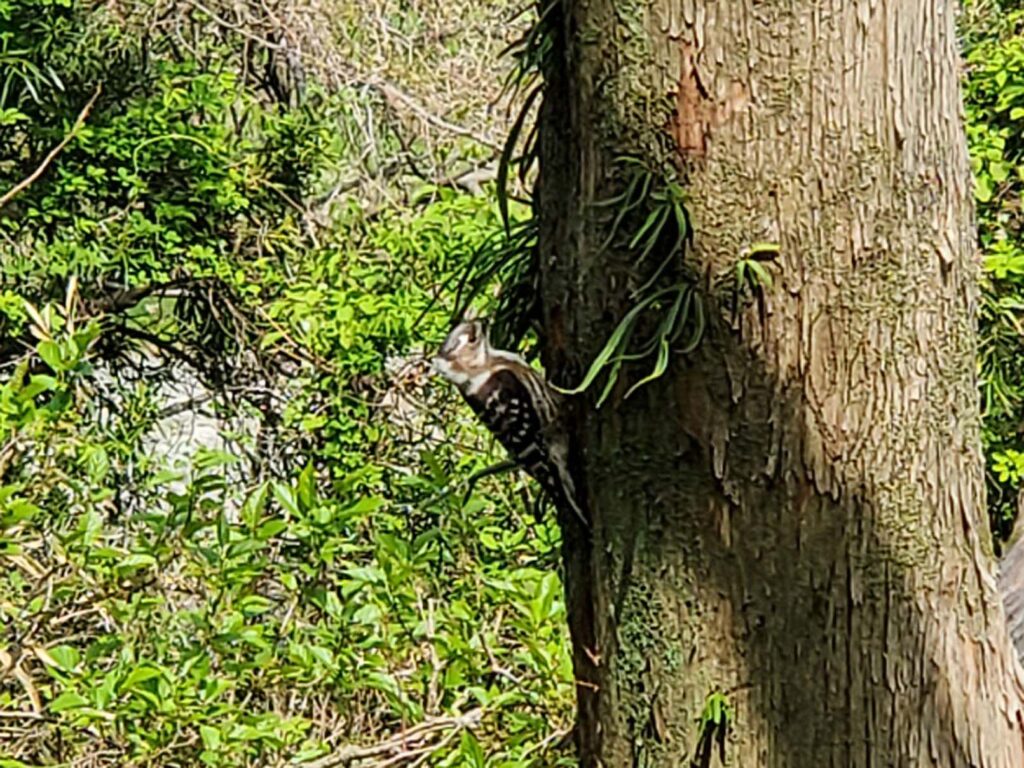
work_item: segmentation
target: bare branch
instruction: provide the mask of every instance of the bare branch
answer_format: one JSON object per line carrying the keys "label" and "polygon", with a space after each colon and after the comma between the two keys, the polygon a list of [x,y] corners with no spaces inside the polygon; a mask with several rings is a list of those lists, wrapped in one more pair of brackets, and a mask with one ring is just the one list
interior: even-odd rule
{"label": "bare branch", "polygon": [[[331,754],[309,763],[310,768],[333,768],[350,765],[356,761],[378,758],[377,766],[421,765],[423,756],[428,756],[446,744],[463,730],[477,726],[485,713],[479,708],[458,716],[430,718],[374,745],[366,746],[351,745],[343,747]],[[442,739],[436,739],[443,734]]]}
{"label": "bare branch", "polygon": [[18,194],[22,192],[39,178],[50,164],[69,143],[73,139],[84,124],[91,110],[102,91],[102,84],[100,84],[79,114],[71,129],[58,145],[51,150],[34,172],[17,184],[7,192],[0,196],[0,210]]}
{"label": "bare branch", "polygon": [[372,78],[367,82],[382,94],[392,108],[398,109],[397,105],[401,105],[425,122],[435,127],[451,133],[469,138],[498,152],[502,149],[498,142],[489,137],[481,135],[467,128],[450,122],[432,113],[411,97],[392,84],[379,78]]}

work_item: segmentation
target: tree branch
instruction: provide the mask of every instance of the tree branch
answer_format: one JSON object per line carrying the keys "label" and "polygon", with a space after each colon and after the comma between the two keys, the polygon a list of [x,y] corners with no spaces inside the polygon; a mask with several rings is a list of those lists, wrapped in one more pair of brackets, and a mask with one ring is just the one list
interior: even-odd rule
{"label": "tree branch", "polygon": [[389,82],[374,76],[365,82],[383,95],[388,104],[394,109],[398,103],[425,122],[444,131],[469,138],[497,152],[501,151],[502,147],[490,137],[480,135],[469,129],[450,122],[434,114],[414,99]]}
{"label": "tree branch", "polygon": [[212,281],[208,278],[183,277],[160,283],[153,283],[133,288],[122,289],[115,286],[111,286],[116,292],[102,298],[98,297],[85,302],[90,315],[103,315],[118,314],[137,305],[141,301],[153,295],[160,295],[165,296],[176,290],[205,285]]}
{"label": "tree branch", "polygon": [[24,179],[0,197],[0,209],[3,209],[6,204],[18,194],[22,192],[39,178],[50,164],[76,135],[81,128],[102,91],[102,84],[100,84],[79,114],[71,129],[58,145],[51,150],[32,174]]}

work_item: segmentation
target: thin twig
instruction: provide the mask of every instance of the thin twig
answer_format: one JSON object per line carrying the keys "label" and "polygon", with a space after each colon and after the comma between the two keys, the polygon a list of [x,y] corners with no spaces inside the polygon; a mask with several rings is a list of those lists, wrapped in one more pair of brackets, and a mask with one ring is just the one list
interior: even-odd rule
{"label": "thin twig", "polygon": [[18,719],[41,720],[47,720],[50,718],[46,715],[38,712],[28,711],[0,710],[0,718],[5,719]]}
{"label": "thin twig", "polygon": [[[478,708],[461,715],[428,719],[399,733],[392,735],[378,744],[367,746],[347,745],[308,764],[308,768],[334,768],[373,758],[384,758],[376,764],[381,767],[405,763],[422,764],[421,757],[432,753],[449,742],[463,730],[479,725],[484,715],[484,709]],[[435,740],[438,735],[448,733],[439,740]]]}
{"label": "thin twig", "polygon": [[7,192],[0,196],[0,210],[18,194],[35,182],[45,171],[50,164],[70,142],[81,128],[102,91],[102,84],[100,84],[79,114],[69,133],[64,137],[58,145],[51,150],[34,172],[17,184]]}
{"label": "thin twig", "polygon": [[209,17],[212,21],[221,26],[236,32],[249,39],[271,50],[284,50],[288,47],[284,44],[273,41],[264,36],[255,34],[251,32],[243,25],[231,22],[219,16],[214,12],[205,6],[195,0],[189,0],[191,5]]}
{"label": "thin twig", "polygon": [[431,112],[413,98],[402,91],[392,84],[379,78],[370,78],[368,84],[380,92],[390,104],[399,103],[418,117],[432,126],[454,134],[470,138],[498,152],[502,149],[498,143],[489,137],[480,135],[469,129],[450,122]]}

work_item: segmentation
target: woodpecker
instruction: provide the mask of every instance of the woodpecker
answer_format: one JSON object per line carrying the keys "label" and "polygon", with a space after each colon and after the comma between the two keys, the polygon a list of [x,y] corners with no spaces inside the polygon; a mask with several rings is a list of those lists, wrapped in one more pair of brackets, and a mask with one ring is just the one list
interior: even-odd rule
{"label": "woodpecker", "polygon": [[545,380],[542,375],[519,356],[511,352],[492,349],[482,322],[473,320],[459,324],[450,333],[433,362],[436,371],[456,385],[463,397],[488,429],[509,453],[516,463],[538,482],[557,507],[571,511],[587,526],[586,519],[579,507],[574,484],[568,468],[568,440],[560,418],[560,395]]}

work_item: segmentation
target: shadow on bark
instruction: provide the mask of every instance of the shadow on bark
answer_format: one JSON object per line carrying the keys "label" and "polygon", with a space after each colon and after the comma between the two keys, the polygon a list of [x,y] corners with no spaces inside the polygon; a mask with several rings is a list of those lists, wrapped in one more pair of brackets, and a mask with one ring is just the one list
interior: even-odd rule
{"label": "shadow on bark", "polygon": [[[808,401],[800,380],[779,383],[721,317],[715,333],[689,361],[674,360],[668,374],[627,401],[611,403],[600,411],[577,407],[577,432],[587,447],[586,472],[590,508],[597,511],[592,549],[578,532],[566,536],[567,590],[578,680],[581,765],[607,765],[714,764],[699,746],[699,697],[721,689],[741,705],[728,751],[739,748],[728,764],[754,764],[742,744],[772,745],[757,766],[866,766],[933,755],[935,765],[984,765],[983,739],[964,733],[963,714],[973,711],[957,672],[942,668],[951,651],[937,647],[942,624],[965,612],[954,632],[979,631],[977,659],[991,658],[999,649],[981,650],[991,601],[975,563],[978,549],[955,539],[985,535],[983,517],[962,500],[980,500],[980,477],[961,477],[947,490],[941,462],[929,473],[913,476],[913,457],[888,454],[886,446],[860,445],[848,455],[822,458],[822,438],[808,426]],[[872,466],[903,479],[895,483],[873,477]],[[923,455],[936,449],[933,436],[927,434],[919,447]],[[957,457],[946,468],[957,472],[970,464]],[[942,593],[956,582],[962,593]]]}

